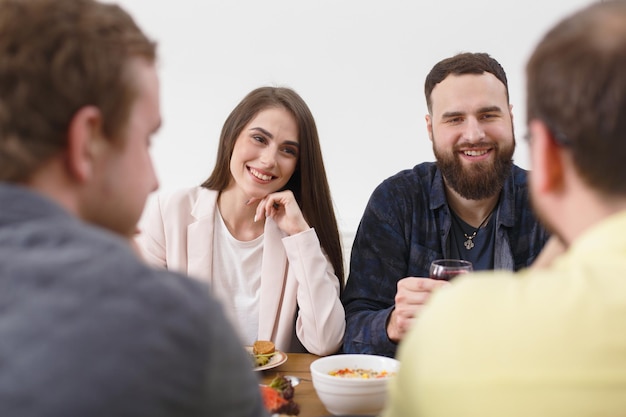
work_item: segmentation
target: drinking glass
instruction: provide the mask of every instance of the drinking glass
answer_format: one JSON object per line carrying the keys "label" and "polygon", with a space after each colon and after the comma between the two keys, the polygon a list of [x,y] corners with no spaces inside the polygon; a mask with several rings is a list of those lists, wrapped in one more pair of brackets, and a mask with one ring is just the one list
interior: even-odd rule
{"label": "drinking glass", "polygon": [[430,278],[449,281],[449,280],[458,275],[470,272],[474,269],[471,262],[463,260],[451,259],[439,259],[432,262],[430,268]]}

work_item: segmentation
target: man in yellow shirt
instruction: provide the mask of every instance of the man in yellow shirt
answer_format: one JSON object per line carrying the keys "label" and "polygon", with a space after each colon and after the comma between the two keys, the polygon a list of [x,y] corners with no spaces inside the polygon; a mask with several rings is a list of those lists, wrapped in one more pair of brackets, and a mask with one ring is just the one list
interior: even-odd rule
{"label": "man in yellow shirt", "polygon": [[530,191],[539,216],[567,247],[566,252],[543,269],[528,269],[519,273],[484,273],[467,275],[435,294],[398,349],[401,367],[397,378],[390,383],[390,396],[384,417],[547,416],[626,416],[626,168],[626,0],[613,0],[595,3],[560,22],[540,42],[527,65],[527,112],[531,150]]}

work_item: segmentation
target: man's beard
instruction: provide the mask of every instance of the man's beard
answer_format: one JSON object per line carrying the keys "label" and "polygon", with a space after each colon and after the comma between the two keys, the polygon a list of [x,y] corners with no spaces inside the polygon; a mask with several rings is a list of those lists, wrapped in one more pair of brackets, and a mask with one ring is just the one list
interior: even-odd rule
{"label": "man's beard", "polygon": [[493,161],[472,162],[471,167],[464,167],[456,145],[451,153],[443,153],[438,151],[434,144],[435,140],[433,136],[433,150],[438,168],[440,169],[447,184],[463,198],[471,200],[482,200],[493,196],[500,192],[511,169],[513,162],[512,158],[515,147],[515,140],[513,136],[513,145],[501,148],[497,143],[491,144],[483,142],[473,145],[463,145],[464,149],[492,146],[495,157]]}

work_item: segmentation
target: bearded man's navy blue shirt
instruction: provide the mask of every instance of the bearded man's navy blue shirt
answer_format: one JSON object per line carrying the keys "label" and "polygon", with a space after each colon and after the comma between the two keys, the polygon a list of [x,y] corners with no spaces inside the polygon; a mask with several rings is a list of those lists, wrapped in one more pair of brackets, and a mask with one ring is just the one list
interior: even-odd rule
{"label": "bearded man's navy blue shirt", "polygon": [[[366,353],[394,357],[398,345],[388,338],[386,330],[388,319],[394,307],[394,300],[399,280],[406,277],[428,277],[431,262],[436,259],[450,257],[448,240],[451,234],[451,213],[447,202],[442,174],[433,161],[417,165],[412,169],[402,171],[386,180],[377,187],[370,198],[358,228],[352,249],[349,278],[341,299],[346,311],[346,329],[343,348],[344,353]],[[513,165],[503,187],[495,213],[495,240],[493,258],[494,269],[518,270],[531,265],[543,247],[549,236],[533,213],[530,205],[526,171]]]}

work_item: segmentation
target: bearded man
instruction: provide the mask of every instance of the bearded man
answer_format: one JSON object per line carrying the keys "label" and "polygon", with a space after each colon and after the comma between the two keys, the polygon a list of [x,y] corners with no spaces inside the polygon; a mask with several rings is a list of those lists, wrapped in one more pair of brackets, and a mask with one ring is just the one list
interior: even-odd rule
{"label": "bearded man", "polygon": [[512,110],[509,100],[506,73],[497,61],[485,53],[462,53],[441,61],[434,66],[426,78],[425,93],[428,110],[426,122],[436,161],[423,163],[390,177],[377,187],[371,196],[357,231],[352,251],[349,277],[342,299],[346,312],[347,324],[343,348],[345,353],[366,353],[394,357],[397,346],[433,291],[450,283],[428,278],[432,260],[443,258],[470,260],[475,270],[503,269],[516,270],[529,266],[535,261],[549,236],[533,214],[529,200],[526,171],[514,165],[512,158],[515,147]]}
{"label": "bearded man", "polygon": [[418,416],[423,417],[563,417],[624,416],[626,408],[626,334],[623,330],[626,313],[626,157],[626,6],[625,0],[606,0],[594,2],[562,18],[539,40],[526,65],[526,110],[530,153],[529,192],[538,216],[562,243],[565,251],[541,269],[531,268],[519,272],[497,271],[475,273],[456,279],[450,287],[434,295],[401,344],[399,350],[400,369],[388,386],[387,409],[380,415],[386,417]]}

